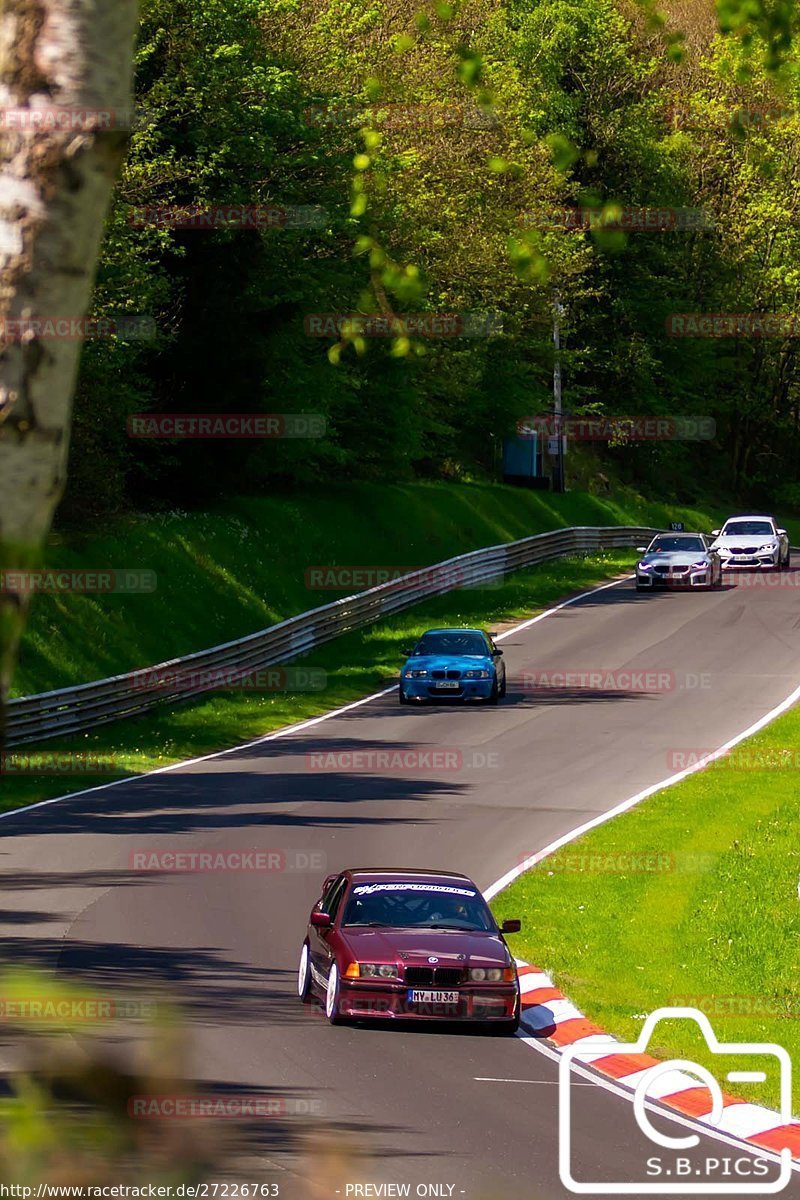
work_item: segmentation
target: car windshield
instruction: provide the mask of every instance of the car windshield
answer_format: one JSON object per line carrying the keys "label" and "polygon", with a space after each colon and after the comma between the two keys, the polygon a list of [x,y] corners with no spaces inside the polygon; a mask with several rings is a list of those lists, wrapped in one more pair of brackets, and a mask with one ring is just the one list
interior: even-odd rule
{"label": "car windshield", "polygon": [[448,631],[446,632],[433,632],[424,634],[414,649],[414,655],[488,656],[489,652],[487,645],[483,638],[479,633],[467,631]]}
{"label": "car windshield", "polygon": [[342,922],[346,926],[381,926],[422,929],[427,928],[495,932],[497,927],[487,905],[478,891],[466,882],[462,884],[432,884],[404,881],[359,883],[353,887]]}
{"label": "car windshield", "polygon": [[648,549],[648,553],[681,552],[703,552],[706,548],[702,538],[698,536],[688,536],[684,537],[662,537],[654,539]]}
{"label": "car windshield", "polygon": [[773,529],[771,523],[765,520],[738,520],[727,522],[722,531],[722,536],[773,536]]}

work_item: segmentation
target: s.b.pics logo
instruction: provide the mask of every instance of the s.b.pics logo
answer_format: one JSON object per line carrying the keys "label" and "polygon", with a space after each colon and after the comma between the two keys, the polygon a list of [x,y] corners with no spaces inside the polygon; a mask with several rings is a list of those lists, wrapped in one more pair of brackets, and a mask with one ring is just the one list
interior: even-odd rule
{"label": "s.b.pics logo", "polygon": [[[613,1195],[682,1194],[774,1194],[783,1190],[792,1176],[792,1159],[789,1147],[777,1151],[739,1150],[734,1139],[747,1137],[753,1123],[751,1107],[724,1095],[716,1078],[705,1066],[686,1060],[659,1061],[645,1053],[658,1023],[665,1019],[691,1020],[697,1023],[711,1053],[719,1056],[720,1073],[731,1083],[741,1085],[764,1083],[771,1073],[779,1083],[780,1111],[772,1116],[772,1128],[791,1123],[791,1061],[786,1049],[774,1043],[719,1043],[706,1015],[692,1007],[664,1007],[647,1016],[638,1042],[622,1045],[606,1035],[590,1036],[563,1050],[559,1071],[559,1169],[562,1185],[575,1194]],[[641,1145],[642,1161],[638,1176],[624,1180],[577,1178],[586,1174],[582,1165],[591,1157],[580,1153],[581,1126],[573,1114],[572,1082],[582,1063],[594,1062],[611,1055],[618,1063],[629,1055],[630,1072],[619,1081],[633,1090],[633,1119],[643,1137],[634,1137],[634,1129],[624,1142],[627,1153]],[[672,1133],[667,1118],[677,1116],[684,1129],[699,1128],[686,1117],[693,1117],[722,1143],[712,1154],[696,1133]],[[741,1118],[750,1111],[750,1122]]]}

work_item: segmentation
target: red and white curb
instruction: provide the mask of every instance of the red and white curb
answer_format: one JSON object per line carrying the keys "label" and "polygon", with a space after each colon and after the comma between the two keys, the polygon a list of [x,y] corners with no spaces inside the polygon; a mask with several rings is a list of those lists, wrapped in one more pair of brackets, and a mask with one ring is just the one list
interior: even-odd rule
{"label": "red and white curb", "polygon": [[[526,1034],[547,1042],[557,1053],[570,1047],[575,1060],[631,1092],[631,1096],[645,1073],[661,1061],[645,1053],[616,1053],[613,1048],[622,1044],[585,1016],[553,983],[552,979],[537,967],[518,961],[521,1002],[521,1024]],[[663,1073],[648,1091],[648,1097],[708,1128],[711,1132],[722,1133],[773,1153],[789,1148],[793,1159],[800,1160],[800,1122],[782,1123],[778,1114],[767,1108],[724,1093],[722,1117],[715,1125],[705,1119],[713,1109],[711,1092],[686,1073],[677,1069]]]}

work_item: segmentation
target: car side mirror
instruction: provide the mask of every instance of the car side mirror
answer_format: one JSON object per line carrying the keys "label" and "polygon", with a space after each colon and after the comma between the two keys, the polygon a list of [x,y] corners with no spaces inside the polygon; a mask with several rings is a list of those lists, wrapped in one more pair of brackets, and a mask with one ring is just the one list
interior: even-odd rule
{"label": "car side mirror", "polygon": [[712,537],[716,537],[720,535],[721,531],[720,529],[713,529],[712,532]]}
{"label": "car side mirror", "polygon": [[510,919],[503,921],[501,927],[501,933],[506,934],[515,933],[521,931],[521,921],[518,919]]}
{"label": "car side mirror", "polygon": [[635,548],[637,553],[642,554],[646,553],[647,548],[643,546],[640,546]]}
{"label": "car side mirror", "polygon": [[332,924],[332,919],[330,914],[324,912],[316,911],[311,913],[310,922],[311,925],[319,928],[329,928]]}
{"label": "car side mirror", "polygon": [[787,530],[780,528],[777,531],[779,536],[787,536]]}
{"label": "car side mirror", "polygon": [[492,655],[494,658],[503,657],[503,650],[501,649],[495,648]]}

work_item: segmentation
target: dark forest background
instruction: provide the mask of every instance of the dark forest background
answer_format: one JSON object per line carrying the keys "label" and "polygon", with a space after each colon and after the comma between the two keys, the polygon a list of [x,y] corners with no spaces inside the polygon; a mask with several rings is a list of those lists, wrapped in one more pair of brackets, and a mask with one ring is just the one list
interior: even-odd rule
{"label": "dark forest background", "polygon": [[[156,336],[89,341],[81,363],[65,519],[83,521],[153,505],[203,506],[226,494],[272,492],[334,479],[497,478],[502,440],[521,418],[552,404],[553,305],[562,304],[564,401],[571,413],[713,415],[718,432],[712,442],[622,442],[599,451],[610,469],[625,481],[657,489],[663,479],[686,500],[717,491],[755,502],[800,507],[798,412],[800,387],[795,337],[675,338],[665,331],[670,313],[796,312],[800,271],[798,84],[792,50],[767,52],[741,32],[722,36],[710,3],[674,3],[662,21],[625,0],[478,0],[429,4],[354,0],[145,0],[137,63],[137,109],[129,156],[109,225],[95,297],[96,315],[152,317]],[[173,442],[131,439],[126,419],[140,412],[318,413],[327,418],[326,438]],[[488,313],[503,330],[487,337],[339,339],[307,336],[309,313]],[[136,217],[142,209],[228,205],[274,206],[290,214],[286,224],[264,229],[176,229]],[[683,228],[626,232],[612,227],[621,207],[690,210]],[[559,228],[551,214],[578,206],[599,214],[591,229]]]}

